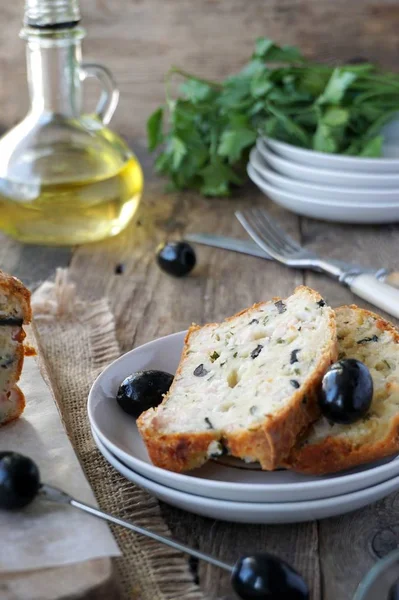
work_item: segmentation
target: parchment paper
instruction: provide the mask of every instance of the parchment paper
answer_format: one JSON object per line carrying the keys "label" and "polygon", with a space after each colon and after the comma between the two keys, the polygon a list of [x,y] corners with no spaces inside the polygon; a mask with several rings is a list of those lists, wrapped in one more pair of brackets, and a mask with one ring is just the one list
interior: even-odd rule
{"label": "parchment paper", "polygon": [[[0,572],[22,571],[74,563],[100,557],[120,555],[118,547],[106,523],[71,507],[53,504],[38,500],[24,510],[16,512],[0,512]],[[0,451],[13,450],[31,457],[39,466],[42,481],[57,486],[83,502],[96,505],[95,498],[85,477],[62,424],[50,390],[44,381],[35,358],[26,358],[20,383],[20,387],[24,392],[27,404],[22,417],[13,423],[0,428]]]}

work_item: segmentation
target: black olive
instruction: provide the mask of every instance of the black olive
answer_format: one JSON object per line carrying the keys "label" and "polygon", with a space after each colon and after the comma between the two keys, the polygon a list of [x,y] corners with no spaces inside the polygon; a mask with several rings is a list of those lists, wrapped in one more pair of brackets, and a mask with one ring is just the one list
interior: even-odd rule
{"label": "black olive", "polygon": [[369,342],[378,342],[378,336],[374,335],[371,337],[366,337],[358,341],[357,340],[357,344],[361,344]]}
{"label": "black olive", "polygon": [[148,370],[146,371],[139,371],[127,377],[121,384],[118,390],[116,399],[121,408],[127,413],[137,418],[144,411],[150,408],[158,406],[163,401],[163,395],[167,393],[173,381],[174,376],[166,372],[154,370]]}
{"label": "black olive", "polygon": [[231,579],[233,588],[242,600],[309,600],[309,592],[308,587],[301,576],[291,567],[288,564],[274,556],[266,554],[254,554],[256,555],[243,557],[236,562]]}
{"label": "black olive", "polygon": [[399,580],[397,580],[391,587],[389,591],[389,594],[387,600],[399,600]]}
{"label": "black olive", "polygon": [[156,257],[159,267],[168,274],[178,277],[184,276],[191,272],[196,263],[196,257],[195,252],[191,245],[186,242],[179,241],[162,244],[157,248]]}
{"label": "black olive", "polygon": [[209,371],[205,369],[203,364],[202,363],[196,367],[193,372],[193,375],[197,377],[202,377],[206,376],[209,372]]}
{"label": "black olive", "polygon": [[333,364],[323,377],[319,401],[320,408],[323,415],[329,420],[335,423],[346,424],[354,423],[364,417],[367,413],[371,405],[373,393],[373,383],[371,375],[365,364],[355,359],[343,359]]}
{"label": "black olive", "polygon": [[294,364],[294,363],[298,362],[298,356],[297,356],[300,350],[301,349],[293,349],[290,356],[290,364]]}
{"label": "black olive", "polygon": [[282,300],[277,300],[279,301],[275,302],[275,305],[277,309],[279,314],[280,314],[284,313],[287,309],[285,304],[284,304]]}
{"label": "black olive", "polygon": [[38,492],[40,487],[40,473],[35,463],[29,458],[14,452],[0,452],[0,508],[9,510],[22,508],[28,505],[34,499]]}
{"label": "black olive", "polygon": [[115,265],[114,272],[116,275],[120,275],[124,273],[125,267],[126,266],[122,263],[119,263]]}
{"label": "black olive", "polygon": [[3,317],[5,318],[0,318],[0,326],[16,326],[20,327],[23,323],[23,319],[18,317]]}
{"label": "black olive", "polygon": [[263,345],[259,344],[251,353],[250,355],[252,359],[254,359],[259,356],[263,348]]}

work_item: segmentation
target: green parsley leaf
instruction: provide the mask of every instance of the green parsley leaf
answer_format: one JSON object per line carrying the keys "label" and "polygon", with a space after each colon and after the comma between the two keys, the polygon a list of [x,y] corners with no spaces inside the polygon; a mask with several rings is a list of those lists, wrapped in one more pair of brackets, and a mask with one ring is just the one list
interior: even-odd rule
{"label": "green parsley leaf", "polygon": [[319,121],[313,140],[313,148],[318,151],[334,153],[340,151],[342,142],[345,134],[345,129],[349,119],[349,112],[345,109],[338,107],[331,106],[321,113]]}
{"label": "green parsley leaf", "polygon": [[225,196],[229,195],[230,188],[230,184],[240,185],[242,182],[241,178],[236,174],[232,168],[220,161],[216,160],[213,163],[207,166],[200,172],[203,179],[203,183],[200,190],[204,195],[213,196]]}
{"label": "green parsley leaf", "polygon": [[336,68],[333,72],[324,91],[319,97],[317,101],[318,104],[339,104],[342,100],[346,91],[356,78],[357,77],[356,73],[351,72],[343,68]]}
{"label": "green parsley leaf", "polygon": [[384,139],[382,135],[374,137],[367,142],[365,144],[359,153],[359,156],[368,157],[377,157],[381,156],[382,152],[382,147]]}
{"label": "green parsley leaf", "polygon": [[250,85],[250,89],[251,95],[255,98],[263,97],[269,92],[273,89],[274,85],[271,80],[268,72],[263,72],[256,76],[251,79]]}
{"label": "green parsley leaf", "polygon": [[[360,156],[382,156],[383,126],[399,112],[399,75],[381,71],[371,64],[349,65],[334,67],[305,60],[297,48],[278,45],[268,38],[261,38],[256,41],[254,54],[240,71],[219,82],[207,80],[174,67],[169,71],[165,107],[160,107],[149,117],[147,125],[148,145],[151,151],[163,146],[155,162],[155,169],[169,180],[168,188],[175,190],[192,189],[208,196],[230,196],[234,188],[245,181],[245,168],[249,153],[259,133],[297,146],[324,152]],[[182,77],[183,81],[176,99],[171,98],[169,81],[172,76]]]}
{"label": "green parsley leaf", "polygon": [[255,52],[255,56],[259,57],[268,62],[289,62],[302,61],[303,57],[298,49],[292,46],[288,46],[279,47],[271,40],[267,38],[258,38],[256,42]]}
{"label": "green parsley leaf", "polygon": [[248,128],[243,127],[235,129],[229,130],[223,132],[218,149],[219,156],[226,157],[231,165],[233,164],[241,158],[243,149],[253,146],[257,136],[256,132]]}
{"label": "green parsley leaf", "polygon": [[210,86],[204,83],[194,79],[190,79],[180,86],[180,90],[183,95],[194,103],[204,102],[208,98],[211,96],[212,92]]}
{"label": "green parsley leaf", "polygon": [[163,139],[163,134],[162,130],[163,124],[163,116],[164,112],[162,107],[160,107],[150,116],[147,122],[147,128],[148,146],[150,151],[152,151],[158,147],[162,143]]}
{"label": "green parsley leaf", "polygon": [[174,169],[178,169],[181,164],[183,159],[187,152],[186,146],[182,140],[178,136],[173,136],[170,141],[169,146],[169,153],[173,156],[172,160]]}

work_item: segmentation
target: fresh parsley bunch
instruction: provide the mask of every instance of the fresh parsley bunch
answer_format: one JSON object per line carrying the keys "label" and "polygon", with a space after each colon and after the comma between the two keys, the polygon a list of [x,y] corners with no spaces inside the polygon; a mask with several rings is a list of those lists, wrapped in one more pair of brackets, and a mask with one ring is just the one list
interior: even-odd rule
{"label": "fresh parsley bunch", "polygon": [[[255,51],[250,61],[239,73],[219,82],[208,81],[176,68],[169,70],[166,87],[166,105],[159,108],[151,115],[147,123],[148,143],[151,151],[163,146],[155,164],[156,171],[170,178],[170,189],[194,189],[207,196],[229,196],[233,187],[244,183],[249,151],[259,134],[264,135],[302,147],[324,152],[373,157],[380,157],[383,139],[380,133],[381,128],[399,109],[399,75],[380,72],[371,63],[334,67],[308,62],[295,47],[288,46],[280,47],[267,38],[257,39]],[[180,87],[181,96],[175,100],[170,97],[169,84],[171,77],[177,74],[186,79]]]}

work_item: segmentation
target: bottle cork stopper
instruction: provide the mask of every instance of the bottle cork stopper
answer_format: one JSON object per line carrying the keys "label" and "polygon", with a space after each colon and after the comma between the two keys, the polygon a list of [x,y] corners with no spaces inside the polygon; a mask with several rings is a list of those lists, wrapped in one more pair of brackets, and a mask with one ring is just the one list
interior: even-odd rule
{"label": "bottle cork stopper", "polygon": [[78,0],[25,0],[24,26],[43,28],[58,28],[75,24],[80,21],[80,13]]}

